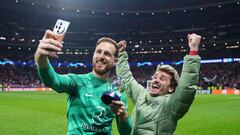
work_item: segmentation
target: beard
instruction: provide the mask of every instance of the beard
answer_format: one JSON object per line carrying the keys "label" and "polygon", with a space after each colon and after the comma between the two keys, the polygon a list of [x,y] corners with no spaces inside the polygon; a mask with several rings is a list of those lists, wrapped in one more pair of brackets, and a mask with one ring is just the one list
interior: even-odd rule
{"label": "beard", "polygon": [[112,70],[112,66],[111,65],[107,65],[103,68],[98,68],[96,63],[93,63],[93,68],[96,73],[100,75],[103,75],[111,71]]}

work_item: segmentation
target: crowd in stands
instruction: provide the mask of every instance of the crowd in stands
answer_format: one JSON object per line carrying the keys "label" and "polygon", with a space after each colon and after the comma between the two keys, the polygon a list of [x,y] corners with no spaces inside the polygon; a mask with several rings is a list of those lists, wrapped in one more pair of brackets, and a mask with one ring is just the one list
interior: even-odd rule
{"label": "crowd in stands", "polygon": [[7,64],[5,65],[0,65],[0,71],[1,73],[0,78],[0,82],[3,86],[8,87],[40,87],[42,86],[40,81],[37,75],[37,70],[36,72],[35,68],[27,66],[19,66]]}
{"label": "crowd in stands", "polygon": [[225,63],[221,64],[204,64],[201,66],[200,79],[201,77],[200,86],[201,86],[206,89],[210,86],[213,86],[219,89],[235,88],[240,89],[240,63]]}
{"label": "crowd in stands", "polygon": [[[233,63],[226,63],[204,64],[201,65],[200,76],[199,86],[203,89],[208,89],[213,86],[216,89],[226,89],[233,88],[240,89],[240,63],[237,62]],[[6,87],[44,87],[40,80],[37,74],[36,66],[32,65],[31,66],[27,65],[14,65],[6,64],[4,65],[0,65],[0,74],[1,72],[0,80],[0,84]],[[146,86],[148,80],[151,80],[151,75],[155,72],[156,66],[145,65],[140,67],[135,66],[131,66],[131,70],[135,79],[140,83]],[[82,74],[87,73],[91,71],[92,67],[88,66],[84,67],[84,66],[80,67],[80,66],[76,67],[64,66],[54,66],[56,72],[61,74],[72,73]],[[178,71],[180,73],[182,65],[173,65]]]}
{"label": "crowd in stands", "polygon": [[[72,62],[80,61],[84,63],[91,63],[93,53],[97,39],[103,36],[107,36],[119,41],[124,39],[128,43],[127,51],[130,53],[129,58],[131,62],[146,61],[156,62],[157,61],[179,61],[188,51],[186,35],[193,32],[199,33],[202,37],[200,49],[200,55],[202,59],[229,58],[239,58],[240,20],[236,16],[239,12],[239,6],[235,2],[231,2],[223,6],[210,5],[203,8],[192,7],[187,10],[178,10],[169,12],[149,13],[132,13],[121,15],[118,13],[111,13],[107,15],[104,13],[87,14],[80,17],[81,13],[74,14],[69,10],[64,11],[61,17],[72,22],[64,39],[63,55],[57,60],[63,62],[67,61]],[[53,12],[50,15],[45,6],[43,12],[35,12],[34,17],[31,12],[20,10],[1,9],[0,15],[3,19],[0,23],[0,60],[8,58],[15,62],[19,60],[24,61],[33,61],[34,52],[46,29],[52,29],[57,19],[59,19],[59,12]],[[239,88],[240,83],[240,63],[220,63],[216,64],[202,64],[201,66],[199,86],[203,89],[208,89],[213,86],[218,89],[233,88]],[[37,74],[35,65],[22,64],[22,65],[0,65],[0,85],[8,86],[29,87],[39,87],[43,86]],[[132,71],[135,78],[138,82],[146,86],[147,80],[151,80],[151,77],[157,66],[145,66],[140,67],[131,66]],[[58,73],[87,73],[93,68],[88,65],[85,67],[71,67],[57,64],[55,68]],[[180,73],[182,65],[174,65]],[[36,6],[27,6],[34,11]],[[48,10],[55,10],[53,7]],[[16,10],[18,15],[16,17]],[[22,8],[20,5],[18,8]]]}

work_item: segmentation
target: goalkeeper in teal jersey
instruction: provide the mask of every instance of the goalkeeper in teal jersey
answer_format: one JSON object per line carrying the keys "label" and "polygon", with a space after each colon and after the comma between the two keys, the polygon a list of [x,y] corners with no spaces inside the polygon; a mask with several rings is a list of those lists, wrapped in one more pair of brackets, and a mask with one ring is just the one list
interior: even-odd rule
{"label": "goalkeeper in teal jersey", "polygon": [[[57,39],[52,31],[47,30],[43,38],[40,42],[35,55],[35,61],[37,65],[38,72],[41,79],[45,85],[60,93],[64,92],[69,95],[67,102],[67,114],[68,122],[67,135],[112,135],[112,121],[115,115],[111,109],[118,107],[122,107],[125,112],[120,113],[116,113],[117,116],[116,121],[117,119],[118,130],[122,135],[126,135],[130,134],[131,126],[125,110],[125,106],[118,106],[112,107],[113,104],[111,104],[111,108],[103,103],[101,100],[101,95],[108,89],[109,81],[109,76],[112,69],[118,60],[118,52],[117,45],[115,41],[109,38],[102,38],[98,40],[94,54],[92,63],[93,65],[93,69],[91,73],[85,74],[73,74],[61,75],[55,72],[48,59],[48,57],[54,58],[58,58],[57,52],[60,52],[63,46]],[[121,99],[126,105],[126,97],[124,93],[121,97]]]}

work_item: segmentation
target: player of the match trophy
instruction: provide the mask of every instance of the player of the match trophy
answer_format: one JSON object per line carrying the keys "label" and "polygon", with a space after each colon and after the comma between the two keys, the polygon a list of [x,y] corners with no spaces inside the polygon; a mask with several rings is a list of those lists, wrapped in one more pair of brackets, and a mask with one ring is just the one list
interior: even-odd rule
{"label": "player of the match trophy", "polygon": [[124,91],[125,89],[126,91],[127,86],[123,78],[119,76],[113,76],[115,77],[111,77],[109,81],[109,86],[107,91],[102,94],[101,99],[104,104],[108,105],[113,101],[111,100],[115,100],[120,101],[121,100],[121,96]]}

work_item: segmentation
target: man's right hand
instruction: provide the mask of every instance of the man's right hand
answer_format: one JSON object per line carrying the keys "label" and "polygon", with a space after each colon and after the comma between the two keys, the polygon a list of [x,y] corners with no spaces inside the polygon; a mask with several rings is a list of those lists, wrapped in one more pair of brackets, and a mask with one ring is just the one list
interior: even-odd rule
{"label": "man's right hand", "polygon": [[125,51],[127,43],[125,40],[123,40],[119,42],[118,41],[117,45],[119,49],[119,52],[121,52]]}
{"label": "man's right hand", "polygon": [[201,36],[194,33],[190,34],[188,34],[188,44],[190,48],[190,51],[198,51],[201,39]]}
{"label": "man's right hand", "polygon": [[125,104],[121,101],[117,101],[113,100],[112,103],[109,104],[109,105],[111,109],[116,115],[119,119],[120,121],[121,122],[125,121],[128,117],[128,113],[125,107]]}
{"label": "man's right hand", "polygon": [[36,64],[40,67],[38,68],[43,68],[47,66],[48,62],[48,57],[54,58],[58,58],[57,52],[59,52],[61,51],[63,46],[62,45],[59,41],[57,41],[55,36],[53,32],[54,31],[46,30],[45,34],[42,40],[40,40],[40,42],[38,46],[37,50],[35,54],[35,60]]}

